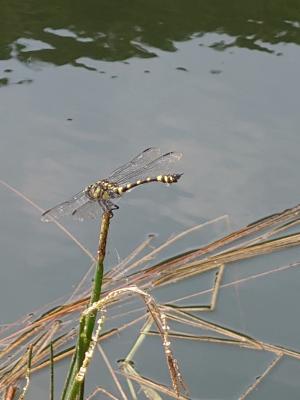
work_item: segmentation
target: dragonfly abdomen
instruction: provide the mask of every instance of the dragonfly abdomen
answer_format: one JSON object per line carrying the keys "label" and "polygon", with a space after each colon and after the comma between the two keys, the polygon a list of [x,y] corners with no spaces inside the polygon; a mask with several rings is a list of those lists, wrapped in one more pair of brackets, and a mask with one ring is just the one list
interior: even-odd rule
{"label": "dragonfly abdomen", "polygon": [[169,174],[167,175],[159,175],[155,177],[148,177],[144,179],[138,180],[137,181],[133,183],[129,183],[125,185],[114,188],[112,190],[118,194],[121,195],[126,192],[134,188],[143,184],[154,182],[160,182],[166,184],[170,184],[175,183],[179,180],[182,175],[183,174]]}

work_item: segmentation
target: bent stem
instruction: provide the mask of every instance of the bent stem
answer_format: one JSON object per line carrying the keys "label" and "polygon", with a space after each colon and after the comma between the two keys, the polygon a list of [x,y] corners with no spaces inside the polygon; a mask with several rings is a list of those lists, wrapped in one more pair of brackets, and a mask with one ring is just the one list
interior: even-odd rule
{"label": "bent stem", "polygon": [[[67,379],[62,396],[62,400],[68,400],[83,399],[84,389],[84,379],[80,381],[76,378],[84,359],[85,354],[89,347],[91,340],[95,324],[97,314],[95,310],[95,313],[82,316],[80,320],[79,332],[76,347],[75,353],[72,360]],[[88,307],[100,299],[103,276],[103,269],[109,226],[110,224],[111,212],[104,212],[102,216],[99,237],[96,268],[93,283],[91,295]]]}

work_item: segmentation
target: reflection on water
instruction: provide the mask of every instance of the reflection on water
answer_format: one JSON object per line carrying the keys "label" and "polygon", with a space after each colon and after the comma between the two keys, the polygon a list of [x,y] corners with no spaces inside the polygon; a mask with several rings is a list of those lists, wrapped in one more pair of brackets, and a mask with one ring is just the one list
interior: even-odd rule
{"label": "reflection on water", "polygon": [[[220,51],[235,47],[246,48],[271,53],[276,53],[274,46],[279,43],[293,43],[300,44],[300,2],[285,2],[281,0],[267,1],[258,1],[226,2],[219,0],[211,2],[195,0],[191,1],[133,1],[129,2],[119,1],[88,1],[80,4],[55,2],[42,3],[33,0],[25,2],[8,1],[1,5],[2,22],[0,29],[0,60],[9,60],[15,58],[29,66],[37,61],[58,65],[71,64],[75,66],[92,68],[77,60],[86,57],[94,60],[111,61],[120,61],[135,57],[157,57],[157,49],[165,51],[176,51],[176,42],[199,38],[199,46],[204,45]],[[5,76],[0,79],[0,86],[8,84],[10,80],[5,71],[1,71]],[[205,37],[207,33],[216,33],[207,41]]]}

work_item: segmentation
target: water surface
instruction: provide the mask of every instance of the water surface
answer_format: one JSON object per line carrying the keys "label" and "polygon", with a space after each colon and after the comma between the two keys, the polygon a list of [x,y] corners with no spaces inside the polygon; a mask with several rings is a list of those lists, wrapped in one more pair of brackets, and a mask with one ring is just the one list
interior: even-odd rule
{"label": "water surface", "polygon": [[[185,153],[180,168],[184,175],[180,183],[168,188],[153,184],[130,193],[120,201],[120,209],[113,219],[109,249],[109,266],[121,259],[149,232],[158,232],[162,239],[173,233],[224,214],[229,214],[232,228],[298,203],[300,198],[299,173],[299,125],[300,6],[298,1],[219,1],[97,1],[82,2],[3,1],[1,5],[0,44],[0,114],[1,118],[0,177],[28,196],[43,208],[48,208],[66,199],[92,181],[106,176],[116,167],[145,148],[153,146]],[[70,291],[89,266],[87,257],[55,227],[39,222],[39,212],[1,185],[0,247],[2,257],[1,288],[1,322],[8,322]],[[296,315],[299,287],[299,274],[296,269],[282,275],[250,283],[223,293],[219,308],[212,318],[261,338],[298,349],[300,325],[291,317]],[[267,362],[267,355],[243,353],[198,346],[199,356],[194,361],[191,347],[185,348],[184,367],[194,398],[236,399],[257,372],[256,367]],[[299,398],[299,364],[288,361],[281,365],[252,398],[264,399]],[[81,224],[67,220],[66,224],[93,253],[96,247],[98,223],[94,221]],[[299,259],[296,251],[269,259],[270,266],[277,266]],[[33,385],[31,398],[38,398],[48,389]],[[244,263],[231,275],[226,275],[225,279],[234,279],[248,264]],[[200,236],[186,246],[205,243],[206,237]],[[199,372],[200,359],[205,359],[206,369]],[[149,368],[155,375],[155,369],[148,353]],[[228,368],[228,356],[230,361],[235,368]]]}

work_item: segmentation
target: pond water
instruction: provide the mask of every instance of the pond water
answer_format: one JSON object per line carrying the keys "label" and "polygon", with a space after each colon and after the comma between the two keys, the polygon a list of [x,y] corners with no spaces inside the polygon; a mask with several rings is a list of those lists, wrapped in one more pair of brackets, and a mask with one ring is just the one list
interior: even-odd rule
{"label": "pond water", "polygon": [[[109,245],[108,266],[121,260],[151,231],[163,239],[176,232],[225,214],[230,215],[231,229],[297,204],[300,198],[299,172],[300,154],[299,72],[300,58],[300,3],[279,1],[150,1],[90,0],[86,2],[7,1],[1,2],[0,47],[0,115],[1,119],[0,172],[0,221],[1,283],[0,298],[2,323],[10,322],[24,314],[69,292],[90,265],[86,255],[53,225],[40,223],[40,212],[3,185],[4,180],[44,209],[65,200],[94,180],[105,177],[115,168],[149,146],[156,146],[165,151],[181,151],[184,155],[177,168],[185,174],[178,184],[167,187],[160,185],[147,185],[123,196],[112,223]],[[300,284],[298,269],[285,274],[238,287],[230,292],[212,318],[264,339],[299,350],[300,324],[292,318],[297,316]],[[184,373],[189,376],[192,398],[237,399],[251,381],[248,369],[267,363],[266,355],[240,354],[219,356],[218,350],[203,347],[196,361],[189,347],[185,349]],[[269,379],[249,399],[296,399],[299,395],[299,362],[288,360],[274,371]],[[79,223],[66,219],[65,225],[94,253],[97,245],[98,221]],[[279,266],[298,259],[300,253],[295,250],[284,256],[274,256],[270,265]],[[31,400],[47,396],[47,385],[37,383],[32,386]],[[206,243],[206,237],[185,243],[189,247]],[[241,366],[248,363],[245,371],[231,368],[226,359]],[[207,360],[207,369],[201,373],[202,360]]]}

